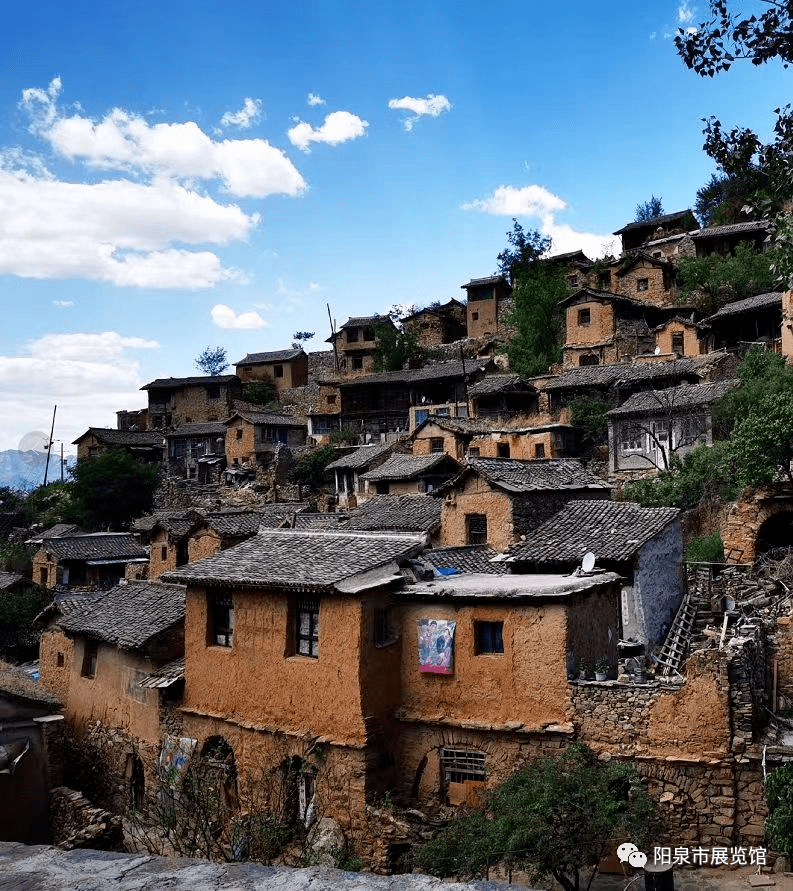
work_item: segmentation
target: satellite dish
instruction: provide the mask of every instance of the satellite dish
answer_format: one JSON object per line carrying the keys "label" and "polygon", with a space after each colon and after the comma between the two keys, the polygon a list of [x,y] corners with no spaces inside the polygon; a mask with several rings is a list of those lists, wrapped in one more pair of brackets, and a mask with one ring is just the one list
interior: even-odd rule
{"label": "satellite dish", "polygon": [[581,567],[584,572],[588,573],[592,571],[595,565],[596,559],[595,554],[590,551],[583,556]]}
{"label": "satellite dish", "polygon": [[654,355],[658,355],[661,353],[661,349],[659,344],[658,346],[656,346],[654,351]]}

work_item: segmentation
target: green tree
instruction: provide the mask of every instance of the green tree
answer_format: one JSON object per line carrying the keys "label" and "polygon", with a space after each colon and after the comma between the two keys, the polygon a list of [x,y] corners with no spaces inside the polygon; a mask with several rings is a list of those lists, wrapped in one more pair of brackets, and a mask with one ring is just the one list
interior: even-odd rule
{"label": "green tree", "polygon": [[616,402],[612,400],[603,400],[591,398],[580,397],[571,400],[569,404],[571,411],[571,423],[581,428],[594,446],[602,445],[608,442],[608,411],[616,406]]}
{"label": "green tree", "polygon": [[72,481],[50,483],[46,486],[40,486],[30,492],[27,496],[22,507],[24,516],[28,525],[41,524],[45,529],[59,522],[78,522],[73,499],[74,485]]}
{"label": "green tree", "polygon": [[765,790],[769,813],[765,823],[766,834],[769,842],[774,849],[789,858],[793,858],[793,765],[785,765],[770,772],[767,777]]}
{"label": "green tree", "polygon": [[82,524],[91,529],[121,529],[133,519],[152,510],[154,494],[160,482],[160,466],[138,461],[123,449],[110,449],[96,457],[82,460],[70,471],[73,477],[72,492],[74,512]]}
{"label": "green tree", "polygon": [[505,318],[506,323],[518,332],[507,342],[506,347],[511,369],[521,375],[527,377],[547,373],[549,366],[561,361],[564,319],[560,301],[570,294],[564,268],[556,264],[535,262],[519,274],[513,289],[514,308]]}
{"label": "green tree", "polygon": [[207,375],[221,375],[229,366],[225,348],[219,346],[213,347],[207,346],[203,352],[197,357],[194,363],[195,367]]}
{"label": "green tree", "polygon": [[503,275],[513,286],[521,274],[526,272],[531,264],[548,252],[551,246],[551,239],[535,230],[524,231],[523,227],[513,217],[513,229],[506,233],[510,246],[497,255],[498,266],[497,273]]}
{"label": "green tree", "polygon": [[4,593],[0,600],[0,659],[10,662],[23,662],[37,657],[39,635],[33,628],[34,619],[49,601],[46,589],[33,584],[19,591]]}
{"label": "green tree", "polygon": [[490,864],[501,861],[510,867],[525,868],[532,882],[543,881],[552,875],[566,891],[579,891],[584,871],[593,870],[584,887],[589,888],[610,841],[621,833],[639,847],[643,847],[658,828],[658,810],[630,764],[616,761],[601,762],[595,753],[580,743],[574,743],[561,756],[541,758],[517,773],[487,796],[484,810],[461,815],[435,838],[420,849],[416,858],[419,866],[438,876],[476,876],[484,874]]}
{"label": "green tree", "polygon": [[753,486],[767,484],[773,481],[780,473],[793,483],[791,464],[793,460],[793,392],[777,392],[765,396],[755,405],[751,414],[736,423],[729,441],[727,457],[739,482]]}
{"label": "green tree", "polygon": [[315,332],[298,331],[293,334],[293,340],[292,345],[293,349],[298,349],[303,347],[306,342],[310,340],[315,336]]}
{"label": "green tree", "polygon": [[412,364],[418,362],[422,356],[422,351],[419,345],[417,333],[411,330],[401,330],[385,322],[374,322],[373,327],[377,344],[374,353],[374,368],[376,372],[401,370],[406,364]]}
{"label": "green tree", "polygon": [[307,486],[314,489],[319,489],[327,479],[326,466],[338,456],[335,446],[329,444],[308,453],[301,458],[290,471],[288,475],[289,480],[302,486]]}
{"label": "green tree", "polygon": [[751,348],[742,361],[737,370],[740,385],[730,390],[713,404],[714,433],[723,438],[728,437],[737,422],[753,414],[763,398],[770,395],[781,393],[793,393],[793,366],[787,365],[783,356],[756,344]]}
{"label": "green tree", "polygon": [[271,380],[267,379],[250,382],[245,384],[243,390],[244,399],[249,402],[259,405],[265,405],[277,399],[277,392]]}
{"label": "green tree", "polygon": [[636,209],[635,222],[644,222],[652,220],[665,214],[662,204],[662,199],[652,195],[648,201],[637,204]]}

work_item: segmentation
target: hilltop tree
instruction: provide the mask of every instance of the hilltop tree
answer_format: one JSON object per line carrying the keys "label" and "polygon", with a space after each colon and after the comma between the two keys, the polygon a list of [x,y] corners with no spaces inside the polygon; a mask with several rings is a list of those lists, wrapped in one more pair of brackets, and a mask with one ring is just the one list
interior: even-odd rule
{"label": "hilltop tree", "polygon": [[195,367],[205,374],[214,376],[222,374],[229,366],[226,350],[220,346],[213,347],[207,346],[205,350],[197,357],[194,363]]}
{"label": "hilltop tree", "polygon": [[417,333],[411,330],[399,329],[390,324],[383,322],[374,322],[373,327],[377,344],[373,354],[374,368],[376,372],[401,370],[405,365],[417,362],[421,357],[422,351],[419,345]]}
{"label": "hilltop tree", "polygon": [[517,220],[513,218],[513,229],[506,233],[510,246],[497,255],[498,266],[497,273],[503,275],[513,286],[521,274],[527,271],[531,263],[548,252],[551,246],[551,239],[536,230],[524,230]]}
{"label": "hilltop tree", "polygon": [[664,214],[664,210],[662,204],[662,199],[652,195],[648,201],[637,204],[635,222],[644,222],[652,220]]}
{"label": "hilltop tree", "polygon": [[303,347],[304,343],[310,340],[315,336],[315,332],[298,331],[293,334],[293,340],[292,345],[293,349],[299,349]]}

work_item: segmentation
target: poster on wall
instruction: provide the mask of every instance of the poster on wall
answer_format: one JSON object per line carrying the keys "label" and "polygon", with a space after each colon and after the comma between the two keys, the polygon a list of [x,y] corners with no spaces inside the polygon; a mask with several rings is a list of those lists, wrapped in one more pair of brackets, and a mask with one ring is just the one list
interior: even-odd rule
{"label": "poster on wall", "polygon": [[426,673],[453,674],[453,647],[456,622],[442,619],[427,619],[419,619],[418,637],[419,659],[419,672]]}

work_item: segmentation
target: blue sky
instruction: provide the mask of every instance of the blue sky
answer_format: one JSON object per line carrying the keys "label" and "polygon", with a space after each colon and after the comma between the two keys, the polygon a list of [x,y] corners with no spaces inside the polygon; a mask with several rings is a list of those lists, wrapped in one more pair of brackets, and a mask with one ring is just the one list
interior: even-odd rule
{"label": "blue sky", "polygon": [[707,15],[705,2],[500,2],[271,2],[267,0],[65,3],[42,1],[7,8],[0,40],[0,208],[0,293],[4,310],[0,346],[0,450],[33,443],[58,403],[55,438],[69,443],[89,426],[115,426],[115,411],[145,406],[141,385],[157,377],[194,375],[193,360],[208,345],[224,346],[232,363],[249,352],[286,348],[297,329],[317,332],[307,349],[324,349],[329,330],[326,303],[339,325],[349,316],[461,296],[460,285],[474,277],[493,273],[513,216],[553,237],[553,253],[581,248],[593,258],[608,249],[612,232],[633,219],[637,203],[659,195],[667,212],[690,207],[714,168],[702,151],[702,118],[714,113],[727,125],[748,125],[770,139],[774,108],[788,100],[791,74],[778,66],[736,65],[727,75],[704,81],[683,67],[670,39],[678,27],[693,27]]}

